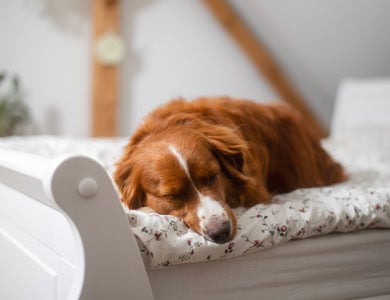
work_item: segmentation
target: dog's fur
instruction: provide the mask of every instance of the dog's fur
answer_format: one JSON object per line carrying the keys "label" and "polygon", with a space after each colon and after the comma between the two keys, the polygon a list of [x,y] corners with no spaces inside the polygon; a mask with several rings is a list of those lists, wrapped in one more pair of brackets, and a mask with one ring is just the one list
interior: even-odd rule
{"label": "dog's fur", "polygon": [[222,97],[218,98],[203,98],[190,102],[183,100],[173,101],[157,109],[146,117],[129,142],[122,157],[118,162],[114,177],[121,194],[121,199],[129,208],[134,209],[146,206],[162,214],[170,214],[183,219],[189,227],[215,242],[222,243],[232,239],[236,231],[236,219],[231,209],[240,206],[249,207],[259,203],[268,203],[273,194],[288,192],[298,188],[321,186],[337,183],[345,179],[343,168],[326,153],[298,113],[287,105],[279,103],[269,104],[259,104],[254,102]]}

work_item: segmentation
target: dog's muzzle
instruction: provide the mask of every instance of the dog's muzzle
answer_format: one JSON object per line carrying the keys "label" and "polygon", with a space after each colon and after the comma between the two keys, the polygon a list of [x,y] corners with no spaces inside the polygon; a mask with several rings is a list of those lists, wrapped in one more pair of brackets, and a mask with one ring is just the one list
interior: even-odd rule
{"label": "dog's muzzle", "polygon": [[231,234],[231,228],[230,221],[218,218],[213,216],[207,224],[205,230],[205,235],[212,241],[218,243],[224,243],[228,241],[229,241]]}

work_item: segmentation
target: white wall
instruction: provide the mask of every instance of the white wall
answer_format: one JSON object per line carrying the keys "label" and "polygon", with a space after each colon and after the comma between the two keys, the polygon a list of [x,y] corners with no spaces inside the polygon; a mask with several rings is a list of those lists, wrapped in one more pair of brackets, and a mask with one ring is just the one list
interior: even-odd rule
{"label": "white wall", "polygon": [[263,101],[276,99],[275,95],[258,75],[255,69],[210,14],[201,1],[187,0],[170,0],[148,1],[135,0],[123,2],[123,29],[126,39],[129,43],[129,53],[122,69],[122,85],[121,94],[122,106],[120,132],[125,134],[132,130],[145,114],[154,107],[174,97],[182,96],[188,98],[192,98],[204,95],[227,95],[239,97],[245,97]]}
{"label": "white wall", "polygon": [[[121,80],[119,118],[119,135],[127,135],[132,131],[148,111],[173,97],[182,96],[190,98],[203,95],[219,95],[223,94],[258,99],[276,99],[274,95],[258,76],[255,70],[211,16],[201,2],[196,0],[133,0],[122,2],[122,26],[127,46],[127,55],[121,70]],[[90,40],[90,1],[34,0],[17,0],[15,1],[0,1],[0,34],[2,38],[0,50],[0,68],[20,74],[25,89],[27,101],[42,133],[88,136],[90,127],[90,56],[92,52]]]}
{"label": "white wall", "polygon": [[90,16],[89,1],[67,0],[16,0],[10,1],[0,0],[0,70],[4,70],[18,74],[21,78],[27,102],[41,133],[85,136],[89,134],[90,68],[90,60],[89,56],[90,48]]}
{"label": "white wall", "polygon": [[261,38],[271,51],[286,74],[326,124],[330,123],[333,107],[338,85],[343,78],[350,77],[370,78],[375,77],[390,77],[390,0],[323,0],[319,1],[305,0],[286,1],[282,0],[265,1],[253,0],[229,0],[245,20],[252,30]]}
{"label": "white wall", "polygon": [[[129,134],[147,111],[172,97],[183,96],[191,98],[200,95],[228,94],[234,96],[265,100],[277,98],[251,65],[210,15],[200,0],[122,0],[122,26],[127,46],[127,56],[121,68],[121,77],[119,134],[124,135]],[[282,68],[325,122],[329,124],[337,86],[340,80],[346,76],[361,77],[390,77],[390,0],[301,0],[289,1],[229,0],[272,51]],[[85,136],[89,135],[90,121],[90,0],[0,0],[0,70],[8,70],[19,74],[23,81],[28,102],[43,133],[49,133]]]}

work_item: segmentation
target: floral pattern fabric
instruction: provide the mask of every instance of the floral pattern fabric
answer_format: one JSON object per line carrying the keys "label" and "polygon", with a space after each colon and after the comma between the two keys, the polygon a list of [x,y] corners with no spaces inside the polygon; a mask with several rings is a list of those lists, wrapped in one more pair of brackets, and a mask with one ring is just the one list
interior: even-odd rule
{"label": "floral pattern fabric", "polygon": [[341,186],[326,188],[297,190],[288,194],[275,196],[271,205],[260,204],[246,210],[240,208],[235,211],[238,218],[237,234],[233,240],[225,244],[217,244],[209,241],[191,230],[178,218],[139,211],[126,211],[133,231],[138,239],[141,252],[145,262],[149,268],[159,268],[180,263],[195,262],[233,257],[273,247],[293,239],[305,238],[335,232],[347,232],[375,227],[390,228],[390,188],[376,189],[363,189],[356,187],[345,188]]}
{"label": "floral pattern fabric", "polygon": [[336,139],[324,141],[324,146],[331,152],[334,157],[344,165],[349,175],[349,181],[331,187],[299,189],[290,193],[274,196],[271,204],[265,205],[260,204],[248,209],[240,208],[235,210],[238,223],[237,234],[233,240],[224,244],[217,244],[209,241],[191,230],[178,218],[139,211],[126,210],[132,230],[137,238],[145,263],[150,268],[159,268],[182,263],[196,262],[234,257],[261,250],[269,249],[294,239],[301,239],[336,232],[348,232],[370,228],[390,228],[390,132],[373,133],[365,134],[360,132]]}

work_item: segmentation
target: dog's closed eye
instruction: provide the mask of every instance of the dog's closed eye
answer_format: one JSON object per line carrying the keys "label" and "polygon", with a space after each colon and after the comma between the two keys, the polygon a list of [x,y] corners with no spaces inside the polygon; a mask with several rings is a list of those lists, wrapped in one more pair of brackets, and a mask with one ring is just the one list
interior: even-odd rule
{"label": "dog's closed eye", "polygon": [[218,177],[218,173],[214,173],[212,174],[211,174],[203,178],[202,181],[205,185],[210,186],[211,186],[215,183],[216,183]]}
{"label": "dog's closed eye", "polygon": [[173,194],[165,195],[162,197],[172,201],[185,200],[185,198],[184,200],[185,196],[184,193],[176,193],[178,194]]}

